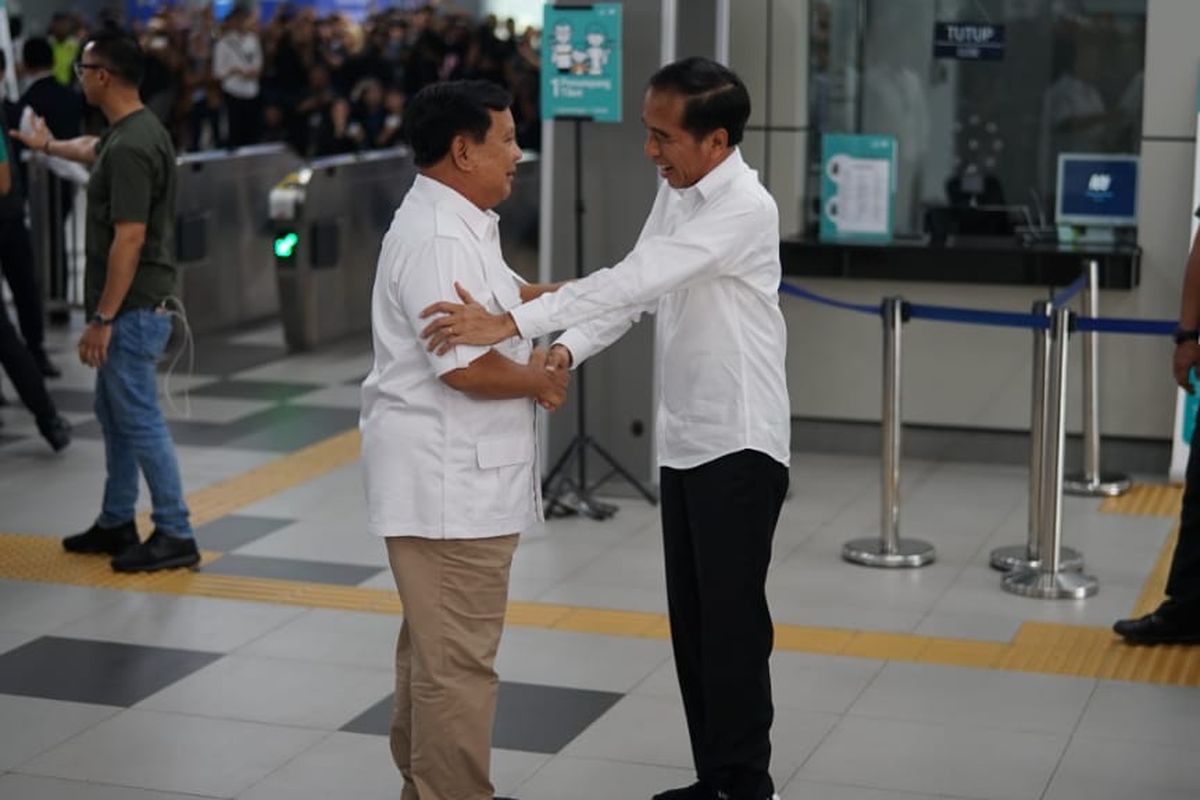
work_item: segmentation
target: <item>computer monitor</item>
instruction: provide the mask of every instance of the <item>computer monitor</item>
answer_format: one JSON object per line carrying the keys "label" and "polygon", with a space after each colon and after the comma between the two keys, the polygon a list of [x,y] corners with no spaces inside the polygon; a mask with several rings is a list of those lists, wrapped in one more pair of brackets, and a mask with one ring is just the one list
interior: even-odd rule
{"label": "computer monitor", "polygon": [[1135,226],[1139,159],[1137,155],[1063,153],[1058,156],[1056,219],[1058,225],[1110,228]]}

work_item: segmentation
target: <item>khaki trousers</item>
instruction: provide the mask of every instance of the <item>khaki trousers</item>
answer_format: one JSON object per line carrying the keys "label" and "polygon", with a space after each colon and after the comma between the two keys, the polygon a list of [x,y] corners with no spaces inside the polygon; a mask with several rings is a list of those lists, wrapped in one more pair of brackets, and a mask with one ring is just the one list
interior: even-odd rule
{"label": "khaki trousers", "polygon": [[499,680],[493,668],[506,610],[510,564],[519,538],[516,534],[492,538],[461,540],[435,540],[412,537],[386,538],[390,564],[403,607],[404,618],[397,644],[395,703],[390,738],[392,756],[405,781],[400,800],[492,800],[494,791],[489,777],[491,738]]}

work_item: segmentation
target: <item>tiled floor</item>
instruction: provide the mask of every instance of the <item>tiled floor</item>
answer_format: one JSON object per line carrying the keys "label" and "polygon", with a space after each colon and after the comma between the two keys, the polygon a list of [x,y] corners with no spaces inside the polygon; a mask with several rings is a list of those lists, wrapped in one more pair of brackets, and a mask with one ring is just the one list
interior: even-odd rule
{"label": "tiled floor", "polygon": [[[397,798],[400,784],[385,739],[397,618],[379,613],[324,608],[0,579],[0,799],[86,800]],[[1075,800],[1200,798],[1200,777],[1190,765],[1200,727],[1200,689],[1196,688],[781,650],[772,658],[776,710],[773,769],[783,800]],[[1066,540],[1081,549],[1103,586],[1097,597],[1077,603],[1028,600],[1002,593],[986,559],[992,547],[1024,541],[1026,475],[1010,466],[905,463],[902,530],[937,544],[939,561],[917,571],[870,571],[840,561],[841,544],[878,529],[878,464],[871,459],[797,454],[792,470],[793,494],[781,514],[768,590],[778,623],[1007,643],[1028,620],[1100,627],[1131,610],[1173,524],[1169,519],[1101,514],[1096,500],[1066,500]],[[497,660],[502,679],[493,764],[496,790],[528,800],[643,800],[662,788],[691,782],[690,758],[668,642],[658,638],[510,625]],[[190,388],[191,417],[170,414],[189,493],[228,479],[356,425],[357,383],[369,367],[368,346],[362,340],[287,358],[276,325],[200,342],[197,373],[173,376],[175,405],[186,405],[178,387]],[[391,590],[383,546],[365,534],[358,464],[351,464],[245,506],[198,529],[201,547],[224,554],[205,569],[212,575]],[[621,500],[621,512],[611,521],[557,520],[524,535],[512,572],[513,601],[660,614],[666,610],[656,509]],[[68,373],[52,387],[79,434],[67,453],[52,455],[20,408],[0,409],[0,532],[56,537],[89,525],[101,487],[104,457],[90,409],[90,375],[69,359],[69,334],[58,332],[59,362]]]}

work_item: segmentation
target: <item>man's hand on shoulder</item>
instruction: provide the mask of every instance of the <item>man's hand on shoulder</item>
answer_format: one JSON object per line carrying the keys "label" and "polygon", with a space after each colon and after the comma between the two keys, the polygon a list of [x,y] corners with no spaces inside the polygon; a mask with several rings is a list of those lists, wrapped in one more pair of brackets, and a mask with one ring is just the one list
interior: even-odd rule
{"label": "man's hand on shoulder", "polygon": [[427,350],[443,355],[458,344],[486,346],[497,343],[520,333],[510,314],[495,315],[490,313],[470,295],[468,291],[456,282],[455,288],[464,304],[442,301],[429,306],[420,313],[421,320],[441,313],[421,331],[421,338],[427,339]]}

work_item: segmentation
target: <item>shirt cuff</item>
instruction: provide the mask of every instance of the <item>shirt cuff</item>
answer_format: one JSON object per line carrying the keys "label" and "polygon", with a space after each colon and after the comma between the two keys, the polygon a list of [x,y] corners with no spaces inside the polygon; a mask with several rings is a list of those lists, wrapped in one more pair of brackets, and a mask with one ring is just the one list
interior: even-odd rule
{"label": "shirt cuff", "polygon": [[533,339],[552,332],[555,328],[551,323],[542,297],[512,308],[509,313],[514,321],[522,338]]}
{"label": "shirt cuff", "polygon": [[572,355],[571,369],[575,369],[585,360],[593,354],[593,349],[590,344],[588,337],[577,329],[569,329],[554,341],[552,346],[559,345],[565,346]]}

